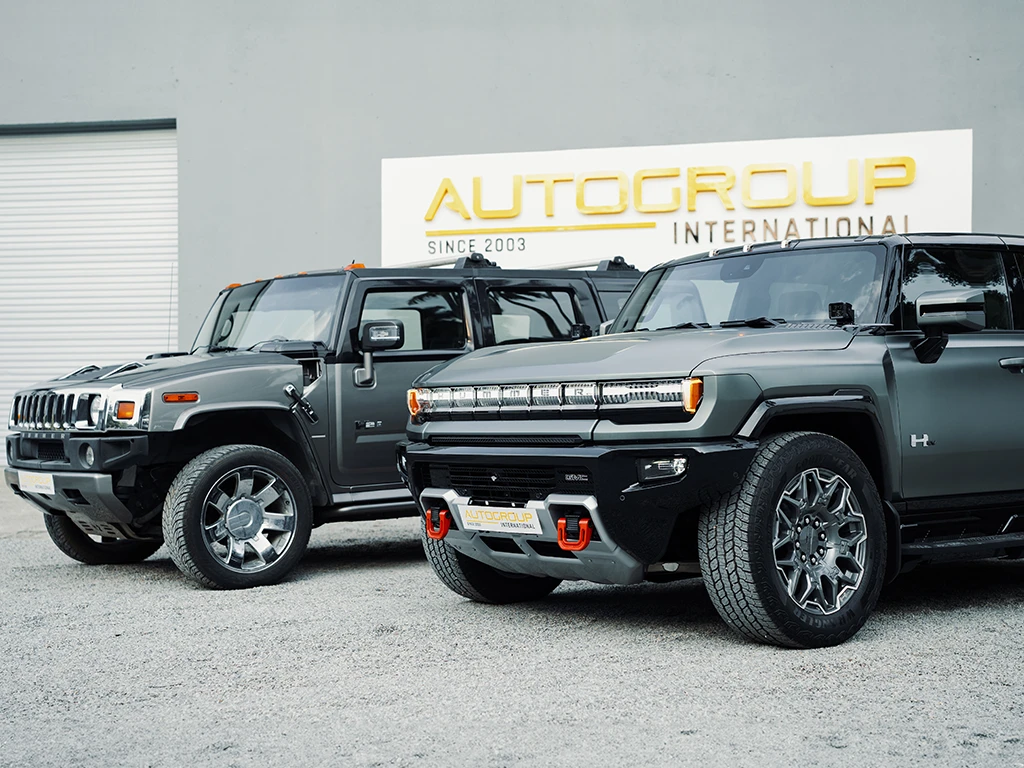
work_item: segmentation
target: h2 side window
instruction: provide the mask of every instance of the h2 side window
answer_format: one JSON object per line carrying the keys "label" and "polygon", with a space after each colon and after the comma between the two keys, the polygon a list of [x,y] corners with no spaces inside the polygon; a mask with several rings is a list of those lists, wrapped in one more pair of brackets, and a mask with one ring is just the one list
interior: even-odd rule
{"label": "h2 side window", "polygon": [[383,320],[397,320],[403,322],[405,338],[401,351],[438,350],[461,350],[465,348],[467,340],[463,299],[461,290],[447,288],[433,290],[420,289],[368,291],[363,302],[359,327],[366,321]]}
{"label": "h2 side window", "polygon": [[902,294],[902,317],[904,330],[918,330],[916,315],[916,300],[923,294],[928,292],[975,288],[984,291],[986,319],[986,329],[1009,329],[1011,325],[1010,303],[1002,253],[994,250],[961,248],[925,247],[908,250],[904,263]]}
{"label": "h2 side window", "polygon": [[568,289],[500,288],[487,291],[487,304],[494,332],[496,344],[535,342],[571,339],[571,326],[579,322],[573,293]]}
{"label": "h2 side window", "polygon": [[1016,249],[1010,255],[1009,275],[1011,302],[1015,330],[1024,331],[1024,250]]}

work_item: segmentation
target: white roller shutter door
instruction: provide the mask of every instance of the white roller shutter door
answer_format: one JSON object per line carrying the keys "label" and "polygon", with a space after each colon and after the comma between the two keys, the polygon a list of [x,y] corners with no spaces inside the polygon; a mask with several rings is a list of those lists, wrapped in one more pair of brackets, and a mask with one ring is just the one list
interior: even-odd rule
{"label": "white roller shutter door", "polygon": [[5,428],[12,395],[17,390],[88,364],[101,365],[144,358],[149,353],[177,350],[177,153],[175,130],[148,130],[0,137],[0,410]]}

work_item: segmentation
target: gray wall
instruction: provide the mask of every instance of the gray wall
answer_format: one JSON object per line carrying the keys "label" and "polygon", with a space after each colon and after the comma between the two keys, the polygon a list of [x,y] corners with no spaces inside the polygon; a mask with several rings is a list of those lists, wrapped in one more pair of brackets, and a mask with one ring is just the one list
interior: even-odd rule
{"label": "gray wall", "polygon": [[362,261],[379,264],[381,157],[675,143],[960,128],[974,128],[974,227],[979,230],[1024,232],[1021,205],[1024,154],[1020,150],[1024,95],[1020,33],[1024,25],[1024,3],[1014,0],[985,2],[863,0],[859,3],[671,2],[492,2],[467,0],[386,2],[162,1],[0,0],[0,125],[177,118],[179,140],[181,342],[191,340],[214,293],[229,282]]}

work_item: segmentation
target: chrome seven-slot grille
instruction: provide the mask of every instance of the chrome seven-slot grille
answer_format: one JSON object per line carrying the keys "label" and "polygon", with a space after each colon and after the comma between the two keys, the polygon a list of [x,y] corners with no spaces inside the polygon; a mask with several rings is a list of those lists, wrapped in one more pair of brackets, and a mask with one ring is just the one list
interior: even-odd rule
{"label": "chrome seven-slot grille", "polygon": [[505,467],[461,465],[429,464],[421,466],[419,482],[422,487],[452,488],[460,495],[479,501],[524,503],[531,500],[542,500],[552,493],[579,494],[591,494],[595,491],[592,475],[585,467]]}
{"label": "chrome seven-slot grille", "polygon": [[84,404],[86,408],[92,395],[66,394],[49,391],[38,391],[23,395],[16,396],[13,402],[9,423],[10,428],[29,430],[71,430],[77,421],[84,418],[85,414],[80,413],[80,407]]}

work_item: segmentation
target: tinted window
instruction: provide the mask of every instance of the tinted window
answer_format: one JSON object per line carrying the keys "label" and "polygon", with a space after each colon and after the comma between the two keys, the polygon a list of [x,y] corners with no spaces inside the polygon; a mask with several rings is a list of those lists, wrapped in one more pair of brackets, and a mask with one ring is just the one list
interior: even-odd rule
{"label": "tinted window", "polygon": [[401,350],[459,350],[466,346],[466,327],[461,291],[454,289],[437,289],[439,290],[370,291],[366,294],[359,323],[372,320],[398,320],[404,324],[405,342]]}
{"label": "tinted window", "polygon": [[571,338],[571,326],[579,321],[571,290],[517,289],[491,289],[487,295],[488,307],[494,331],[496,344],[501,344],[536,341],[567,340]]}
{"label": "tinted window", "polygon": [[1010,314],[1006,280],[1001,252],[976,249],[930,248],[910,248],[905,258],[903,280],[903,326],[905,330],[918,330],[915,302],[923,293],[937,291],[976,288],[984,291],[987,329],[1010,329]]}
{"label": "tinted window", "polygon": [[1024,330],[1024,251],[1017,250],[1011,255],[1010,278],[1012,312],[1015,330]]}
{"label": "tinted window", "polygon": [[630,291],[601,291],[599,294],[603,308],[608,319],[614,319],[622,308],[630,294]]}

